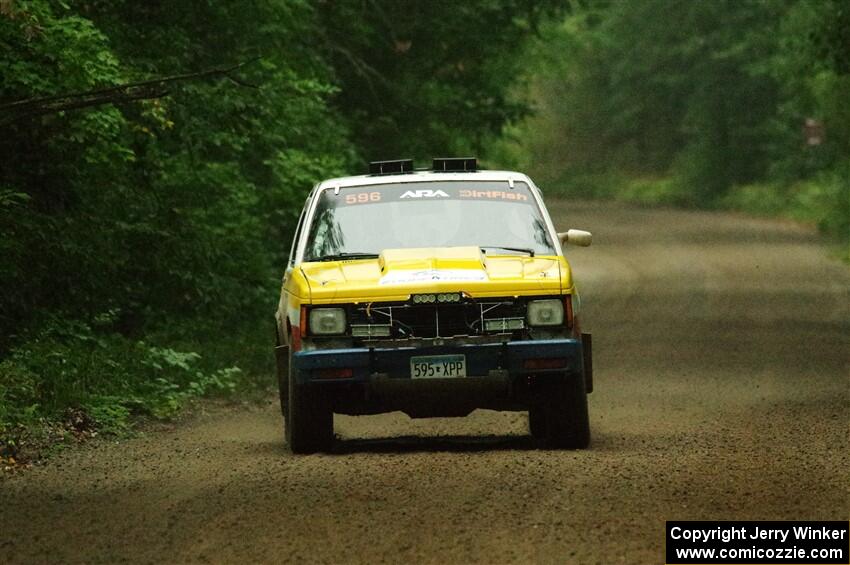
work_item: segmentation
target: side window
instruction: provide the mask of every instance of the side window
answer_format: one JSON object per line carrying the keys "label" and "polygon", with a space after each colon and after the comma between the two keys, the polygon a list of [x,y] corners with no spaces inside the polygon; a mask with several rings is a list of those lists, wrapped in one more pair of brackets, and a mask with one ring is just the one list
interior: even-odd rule
{"label": "side window", "polygon": [[306,214],[309,204],[309,196],[302,210],[293,239],[290,251],[288,263],[290,267],[294,264],[296,251],[301,234],[303,230],[303,224],[305,220]]}

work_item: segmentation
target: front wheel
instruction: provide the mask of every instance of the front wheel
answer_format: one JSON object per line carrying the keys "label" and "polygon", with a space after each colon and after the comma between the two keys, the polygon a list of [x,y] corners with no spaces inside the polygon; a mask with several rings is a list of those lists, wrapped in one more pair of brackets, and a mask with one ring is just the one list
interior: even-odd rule
{"label": "front wheel", "polygon": [[290,372],[288,380],[288,398],[285,429],[286,439],[290,449],[293,453],[300,454],[313,453],[330,449],[333,437],[333,412],[327,397],[322,394],[322,389],[314,386],[298,385],[290,363]]}
{"label": "front wheel", "polygon": [[584,378],[568,377],[556,386],[542,408],[545,424],[545,440],[548,447],[564,449],[583,449],[588,447],[590,443],[590,433],[587,398]]}

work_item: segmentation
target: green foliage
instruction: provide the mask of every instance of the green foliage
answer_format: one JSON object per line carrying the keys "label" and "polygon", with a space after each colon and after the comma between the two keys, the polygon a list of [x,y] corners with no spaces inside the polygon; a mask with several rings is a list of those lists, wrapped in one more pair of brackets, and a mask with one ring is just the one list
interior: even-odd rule
{"label": "green foliage", "polygon": [[316,3],[324,25],[320,36],[342,86],[343,95],[334,101],[349,121],[356,142],[368,158],[429,157],[477,152],[487,140],[498,135],[506,121],[518,119],[527,113],[527,105],[510,94],[525,65],[523,44],[535,34],[540,23],[564,13],[570,3],[564,0],[481,0],[470,2],[457,2],[450,0],[377,0],[366,3],[355,0]]}
{"label": "green foliage", "polygon": [[130,426],[130,421],[131,411],[125,404],[125,400],[119,397],[109,396],[95,396],[83,407],[86,413],[97,426],[99,430],[103,433],[111,435],[120,435],[126,433]]}
{"label": "green foliage", "polygon": [[0,439],[18,424],[37,424],[42,418],[61,419],[69,408],[79,409],[104,432],[117,433],[128,430],[130,416],[141,415],[162,418],[171,416],[192,397],[214,394],[227,395],[248,384],[242,370],[234,366],[216,369],[205,363],[199,353],[149,345],[142,341],[135,341],[98,328],[98,321],[91,326],[78,320],[54,319],[37,335],[28,336],[24,345],[13,349],[0,364]]}
{"label": "green foliage", "polygon": [[[529,91],[537,103],[537,114],[504,130],[514,141],[499,141],[491,154],[498,160],[524,165],[542,182],[579,196],[607,196],[637,201],[671,203],[703,207],[741,205],[748,209],[772,209],[817,222],[825,231],[848,239],[846,157],[850,152],[850,106],[845,101],[850,82],[850,4],[843,0],[719,0],[707,3],[684,0],[642,0],[631,2],[586,2],[562,23],[546,27],[543,39],[529,52]],[[802,131],[806,118],[823,124],[825,135],[820,144],[808,145]]]}
{"label": "green foliage", "polygon": [[680,182],[671,178],[655,178],[646,177],[642,178],[631,178],[624,181],[618,188],[616,195],[619,200],[649,205],[679,205],[688,204],[689,193]]}
{"label": "green foliage", "polygon": [[824,232],[838,235],[844,247],[843,255],[850,260],[850,160],[845,160],[833,169],[816,174],[812,178],[792,183],[759,183],[737,187],[726,196],[720,203],[724,207],[746,211],[758,215],[784,216],[796,220],[816,224]]}
{"label": "green foliage", "polygon": [[511,79],[521,66],[521,43],[534,35],[536,24],[563,11],[564,0],[478,0],[460,5],[449,2],[310,2],[298,0],[227,2],[136,2],[128,0],[0,0],[0,104],[78,92],[251,61],[233,77],[168,83],[167,97],[39,115],[0,113],[0,264],[0,439],[22,424],[62,420],[70,409],[104,429],[120,433],[134,414],[167,417],[193,396],[230,392],[270,381],[272,313],[292,231],[305,196],[315,182],[361,169],[360,156],[436,155],[471,149],[527,110],[510,92]]}
{"label": "green foliage", "polygon": [[68,406],[85,411],[102,429],[121,431],[133,414],[167,417],[193,396],[231,392],[254,380],[233,363],[266,371],[269,345],[243,348],[248,359],[221,345],[239,334],[255,339],[274,307],[277,277],[299,205],[314,181],[349,168],[357,153],[329,99],[336,91],[331,70],[305,32],[318,24],[313,9],[299,1],[241,3],[236,5],[185,3],[163,5],[131,2],[57,2],[36,0],[0,3],[0,100],[5,101],[79,91],[148,77],[182,73],[265,56],[259,63],[245,67],[240,79],[261,86],[256,90],[220,80],[175,84],[169,98],[118,107],[109,106],[5,122],[0,148],[8,165],[0,169],[0,251],[4,268],[0,272],[0,425],[8,430],[19,424],[62,418]]}

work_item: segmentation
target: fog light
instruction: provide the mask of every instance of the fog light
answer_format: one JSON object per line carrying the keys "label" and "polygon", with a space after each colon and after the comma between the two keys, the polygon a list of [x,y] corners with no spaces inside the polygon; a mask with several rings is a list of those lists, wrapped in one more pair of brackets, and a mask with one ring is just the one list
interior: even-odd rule
{"label": "fog light", "polygon": [[353,337],[389,337],[391,334],[391,326],[382,324],[357,324],[359,325],[351,324],[351,333]]}
{"label": "fog light", "polygon": [[523,318],[501,318],[497,319],[489,319],[484,321],[485,331],[490,332],[499,332],[520,330],[524,328],[525,323]]}

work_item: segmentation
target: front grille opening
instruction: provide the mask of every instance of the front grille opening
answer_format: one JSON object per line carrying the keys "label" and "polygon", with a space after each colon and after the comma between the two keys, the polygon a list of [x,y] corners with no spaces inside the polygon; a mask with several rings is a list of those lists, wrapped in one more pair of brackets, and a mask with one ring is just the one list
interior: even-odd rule
{"label": "front grille opening", "polygon": [[487,301],[431,302],[402,303],[359,306],[355,307],[351,317],[351,325],[389,325],[391,329],[391,337],[396,339],[474,336],[492,333],[498,328],[498,333],[517,333],[523,330],[515,323],[504,326],[488,324],[487,320],[514,320],[525,317],[525,302],[508,299],[488,299]]}

